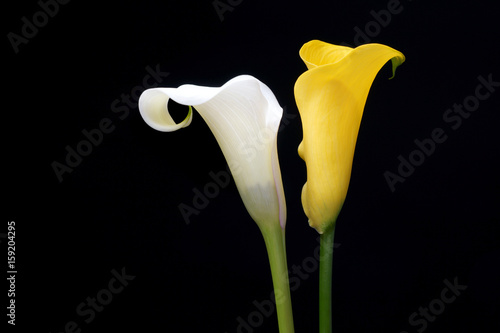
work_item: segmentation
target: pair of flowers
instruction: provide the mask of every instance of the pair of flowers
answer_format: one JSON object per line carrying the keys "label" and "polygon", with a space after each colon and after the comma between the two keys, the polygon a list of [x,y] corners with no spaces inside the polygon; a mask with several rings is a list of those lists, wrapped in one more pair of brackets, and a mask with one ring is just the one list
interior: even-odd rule
{"label": "pair of flowers", "polygon": [[[262,232],[268,251],[275,291],[279,291],[283,301],[277,304],[278,320],[281,332],[294,332],[288,284],[284,237],[286,218],[286,206],[277,149],[277,135],[283,111],[273,93],[264,83],[249,75],[240,75],[218,88],[192,85],[184,85],[177,88],[156,88],[146,90],[140,97],[139,108],[144,121],[156,130],[170,132],[188,126],[193,118],[192,106],[198,111],[213,133],[228,163],[239,192],[247,210]],[[303,140],[298,148],[299,155],[305,161],[307,169],[307,180],[302,191],[302,204],[310,225],[322,235],[323,248],[333,246],[333,234],[336,220],[346,197],[350,178],[355,146],[364,107],[370,87],[378,72],[387,61],[392,60],[393,72],[405,59],[402,53],[387,46],[379,44],[368,44],[353,48],[334,45],[314,40],[303,45],[299,53],[308,70],[299,77],[295,84],[294,92],[303,127]],[[332,293],[327,289],[331,279],[331,256],[323,256],[327,262],[320,264],[320,278],[325,275],[325,289],[320,291],[320,329],[325,332],[331,331],[331,295],[321,295]],[[190,107],[187,116],[181,123],[175,123],[168,111],[168,99]]]}

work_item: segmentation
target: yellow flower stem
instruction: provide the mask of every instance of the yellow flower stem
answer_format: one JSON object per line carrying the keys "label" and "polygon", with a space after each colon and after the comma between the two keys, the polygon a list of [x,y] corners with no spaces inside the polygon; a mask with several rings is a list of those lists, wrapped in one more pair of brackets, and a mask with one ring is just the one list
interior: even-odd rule
{"label": "yellow flower stem", "polygon": [[269,227],[261,228],[268,254],[270,264],[273,283],[279,330],[280,333],[294,333],[294,328],[290,289],[286,255],[285,236],[285,231],[278,225],[274,225]]}
{"label": "yellow flower stem", "polygon": [[319,333],[332,333],[332,274],[333,256],[334,240],[335,222],[330,227],[323,232],[320,237],[320,247],[319,270]]}

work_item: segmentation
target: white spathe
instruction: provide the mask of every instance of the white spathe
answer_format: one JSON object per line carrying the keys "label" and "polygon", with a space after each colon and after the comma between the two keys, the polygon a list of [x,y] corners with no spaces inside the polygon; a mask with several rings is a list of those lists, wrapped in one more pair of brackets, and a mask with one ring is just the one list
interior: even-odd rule
{"label": "white spathe", "polygon": [[271,90],[262,82],[250,75],[241,75],[232,79],[220,87],[207,87],[188,84],[175,88],[154,88],[145,90],[141,95],[139,101],[139,110],[146,123],[154,129],[167,132],[174,131],[190,125],[193,115],[191,109],[185,119],[177,125],[168,112],[168,103],[169,99],[186,106],[192,106],[198,111],[213,133],[227,161],[241,197],[250,215],[260,227],[278,222],[284,230],[286,221],[286,207],[277,151],[277,135],[283,111]]}

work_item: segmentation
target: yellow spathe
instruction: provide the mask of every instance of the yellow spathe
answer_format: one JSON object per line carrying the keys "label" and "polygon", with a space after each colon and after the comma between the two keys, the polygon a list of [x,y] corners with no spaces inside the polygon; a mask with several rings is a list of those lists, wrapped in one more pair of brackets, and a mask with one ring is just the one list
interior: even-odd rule
{"label": "yellow spathe", "polygon": [[303,45],[300,51],[300,55],[308,70],[299,77],[294,88],[295,97],[303,127],[303,139],[298,150],[300,157],[305,161],[307,170],[307,180],[302,191],[302,203],[310,225],[321,234],[325,229],[334,224],[345,200],[349,184],[356,141],[364,108],[370,87],[377,74],[386,62],[392,59],[393,75],[397,66],[404,62],[405,58],[401,52],[382,44],[367,44],[354,48],[329,44],[318,40],[313,40]]}

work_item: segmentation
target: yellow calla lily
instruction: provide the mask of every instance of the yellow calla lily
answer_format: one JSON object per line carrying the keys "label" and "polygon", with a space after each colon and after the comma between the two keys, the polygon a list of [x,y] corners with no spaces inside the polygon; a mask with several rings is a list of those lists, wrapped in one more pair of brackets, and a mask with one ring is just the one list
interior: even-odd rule
{"label": "yellow calla lily", "polygon": [[387,61],[392,60],[393,76],[397,67],[406,59],[401,52],[382,44],[365,44],[356,48],[334,45],[316,40],[303,44],[299,54],[309,69],[299,77],[294,88],[295,98],[302,121],[303,129],[303,139],[298,149],[300,157],[305,161],[307,169],[307,181],[302,190],[302,203],[310,225],[321,234],[329,227],[334,224],[341,209],[347,194],[356,142],[363,111],[371,84],[379,71]]}

